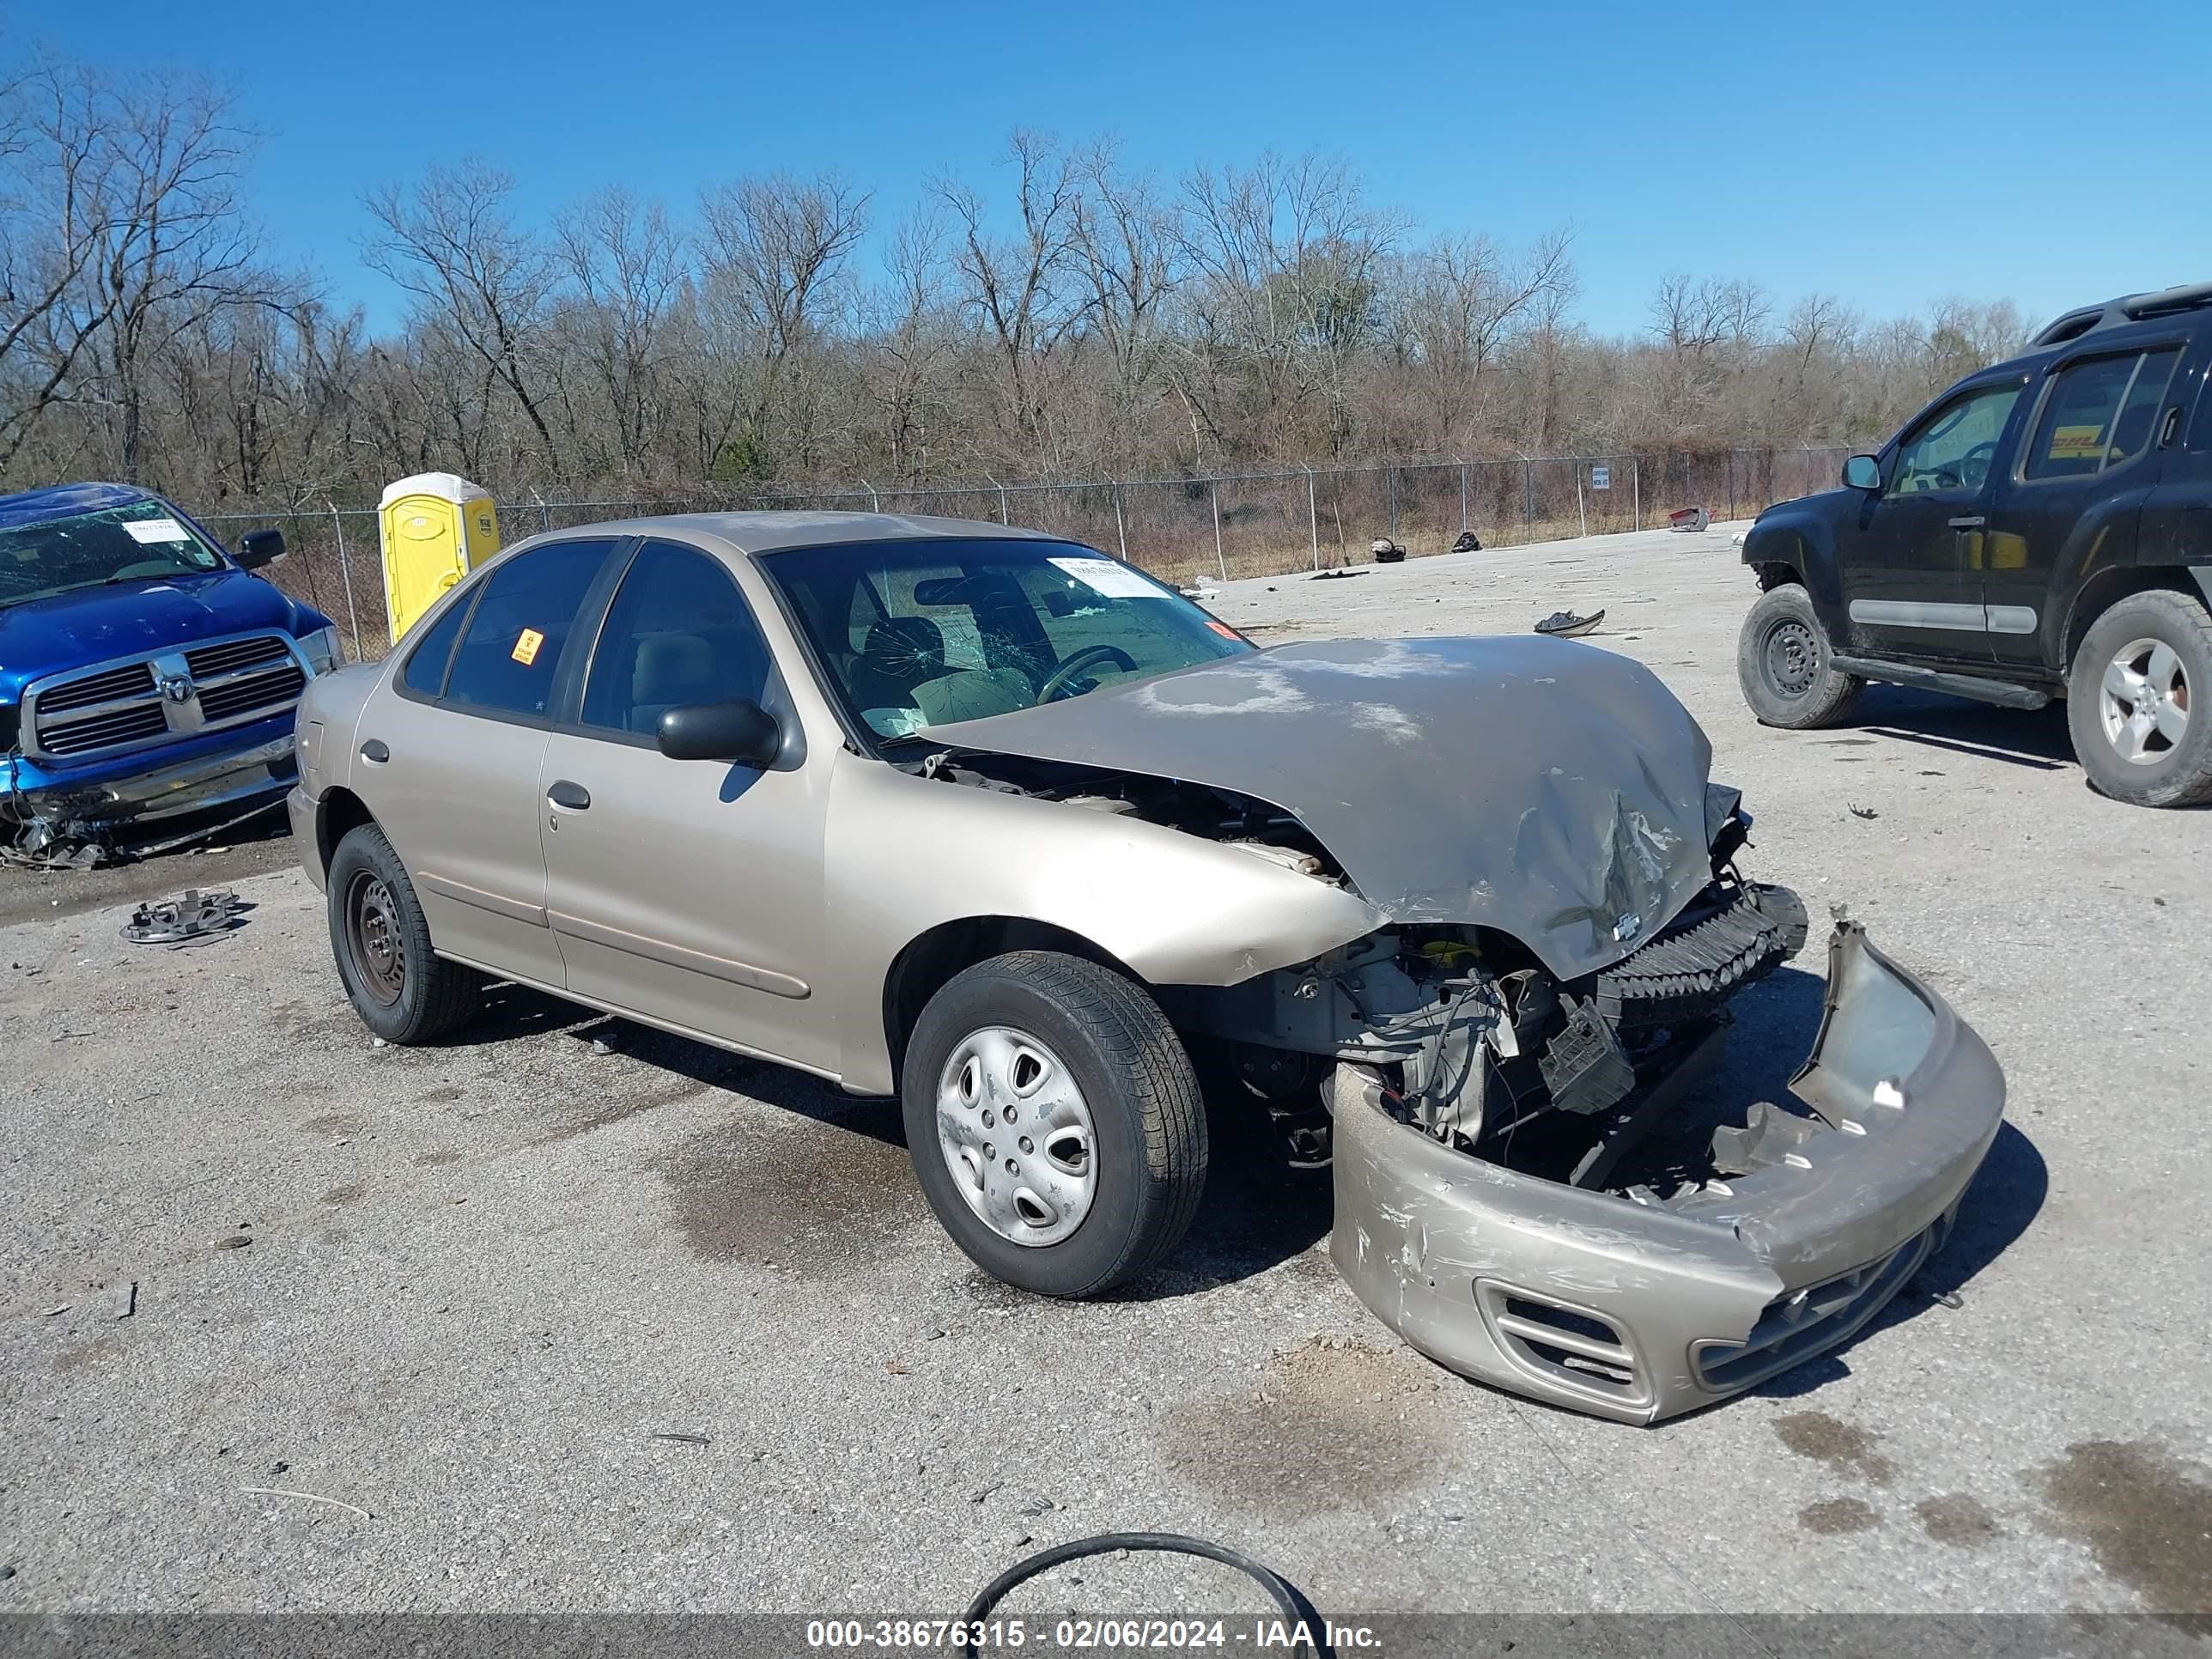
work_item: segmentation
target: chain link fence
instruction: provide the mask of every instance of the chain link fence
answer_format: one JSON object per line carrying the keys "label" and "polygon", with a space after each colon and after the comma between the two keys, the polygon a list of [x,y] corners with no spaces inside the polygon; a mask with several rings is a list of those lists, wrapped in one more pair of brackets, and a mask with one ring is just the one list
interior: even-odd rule
{"label": "chain link fence", "polygon": [[[537,494],[497,500],[501,526],[507,540],[623,517],[703,511],[823,509],[927,514],[1022,525],[1086,543],[1175,582],[1268,574],[1366,562],[1372,541],[1388,537],[1417,557],[1444,552],[1470,531],[1488,548],[1663,526],[1671,511],[1703,507],[1717,522],[1747,516],[1776,501],[1833,487],[1847,449],[1802,447],[1712,453],[1423,461],[1355,467],[1311,467],[1188,478],[877,489],[873,485],[811,490],[681,489],[628,499],[549,500]],[[357,659],[381,656],[390,647],[376,510],[325,506],[201,515],[228,542],[248,528],[283,529],[289,555],[270,570],[280,585],[339,621]]]}

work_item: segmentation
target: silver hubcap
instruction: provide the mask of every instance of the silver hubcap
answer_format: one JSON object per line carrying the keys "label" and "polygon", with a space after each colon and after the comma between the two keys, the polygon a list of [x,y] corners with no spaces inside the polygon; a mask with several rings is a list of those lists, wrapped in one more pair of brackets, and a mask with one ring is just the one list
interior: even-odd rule
{"label": "silver hubcap", "polygon": [[2148,765],[2159,763],[2183,741],[2188,728],[2191,702],[2191,688],[2179,655],[2169,646],[2152,639],[2138,639],[2116,653],[2103,672],[2098,709],[2104,733],[2118,755],[2133,763]]}
{"label": "silver hubcap", "polygon": [[1073,1235],[1090,1211],[1096,1192],[1096,1138],[1092,1119],[1079,1087],[1059,1056],[1036,1038],[1013,1028],[993,1026],[973,1032],[954,1048],[940,1075],[936,1121],[940,1148],[953,1182],[971,1210],[1003,1239],[1030,1248],[1055,1244]]}

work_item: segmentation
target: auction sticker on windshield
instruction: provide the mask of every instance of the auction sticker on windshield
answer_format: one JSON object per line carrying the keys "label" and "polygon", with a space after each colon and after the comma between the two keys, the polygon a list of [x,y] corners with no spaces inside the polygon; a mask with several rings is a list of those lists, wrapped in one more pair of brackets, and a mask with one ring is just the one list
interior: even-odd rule
{"label": "auction sticker on windshield", "polygon": [[512,659],[526,666],[533,665],[544,641],[544,635],[539,630],[526,628],[520,631],[516,643],[510,653]]}
{"label": "auction sticker on windshield", "polygon": [[162,517],[154,519],[125,521],[124,527],[133,539],[141,544],[161,544],[190,543],[190,534],[173,519]]}
{"label": "auction sticker on windshield", "polygon": [[1165,592],[1136,571],[1110,558],[1052,558],[1049,562],[1070,577],[1106,597],[1165,598]]}

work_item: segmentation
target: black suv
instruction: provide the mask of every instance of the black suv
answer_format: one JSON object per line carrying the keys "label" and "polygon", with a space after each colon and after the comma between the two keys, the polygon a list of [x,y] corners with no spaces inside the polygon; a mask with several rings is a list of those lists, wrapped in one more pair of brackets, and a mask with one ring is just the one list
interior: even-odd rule
{"label": "black suv", "polygon": [[1738,672],[1746,699],[1762,723],[1797,730],[1839,721],[1867,679],[1915,685],[2026,709],[2065,697],[2074,747],[2095,787],[2122,801],[2162,807],[2212,801],[2212,283],[2137,295],[2069,313],[2039,333],[2027,355],[1972,375],[1946,392],[1875,454],[1850,457],[1839,490],[1778,504],[1759,515],[1741,550],[1764,590],[1741,631]]}

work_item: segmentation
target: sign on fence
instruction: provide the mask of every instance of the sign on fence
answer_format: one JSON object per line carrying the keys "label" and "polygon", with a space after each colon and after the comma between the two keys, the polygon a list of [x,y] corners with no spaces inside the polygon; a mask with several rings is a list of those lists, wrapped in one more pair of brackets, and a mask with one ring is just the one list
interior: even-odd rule
{"label": "sign on fence", "polygon": [[1590,470],[1590,484],[1593,490],[1606,490],[1610,489],[1610,465],[1593,465]]}

